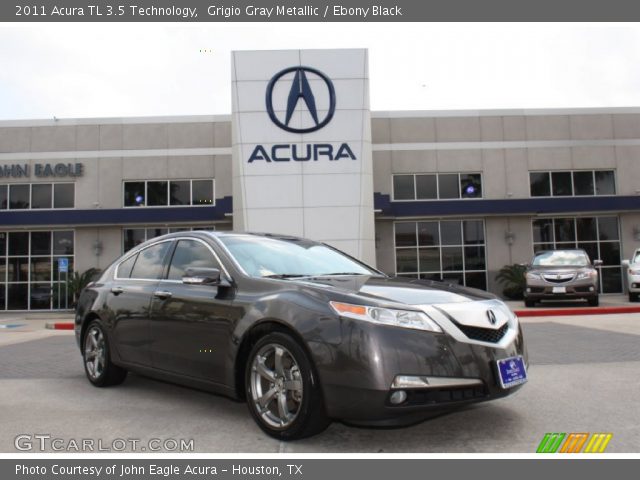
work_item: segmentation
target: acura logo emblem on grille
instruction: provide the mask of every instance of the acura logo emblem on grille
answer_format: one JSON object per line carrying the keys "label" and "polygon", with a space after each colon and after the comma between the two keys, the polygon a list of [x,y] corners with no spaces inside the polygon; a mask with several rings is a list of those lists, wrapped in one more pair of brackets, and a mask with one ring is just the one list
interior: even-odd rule
{"label": "acura logo emblem on grille", "polygon": [[494,326],[497,322],[496,316],[493,310],[490,309],[486,311],[486,313],[490,323]]}

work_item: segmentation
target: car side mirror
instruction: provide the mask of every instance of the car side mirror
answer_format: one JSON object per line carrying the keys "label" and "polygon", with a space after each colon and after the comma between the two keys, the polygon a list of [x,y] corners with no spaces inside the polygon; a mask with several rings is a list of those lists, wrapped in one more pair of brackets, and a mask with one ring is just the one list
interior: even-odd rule
{"label": "car side mirror", "polygon": [[623,260],[622,262],[622,266],[627,267],[627,269],[630,265],[630,260]]}
{"label": "car side mirror", "polygon": [[599,259],[595,259],[597,260],[594,260],[593,264],[595,267],[599,267],[600,266],[603,264],[603,261]]}
{"label": "car side mirror", "polygon": [[182,278],[183,284],[196,285],[228,286],[230,285],[228,281],[222,278],[221,271],[216,268],[188,268]]}

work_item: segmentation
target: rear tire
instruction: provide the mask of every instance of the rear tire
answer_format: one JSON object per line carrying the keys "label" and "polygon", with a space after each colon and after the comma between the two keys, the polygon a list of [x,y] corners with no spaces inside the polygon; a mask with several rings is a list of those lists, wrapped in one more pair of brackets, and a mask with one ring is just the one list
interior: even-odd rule
{"label": "rear tire", "polygon": [[110,348],[107,336],[104,328],[99,320],[92,320],[87,329],[83,341],[83,361],[86,375],[89,381],[96,387],[104,387],[121,384],[125,380],[128,371],[112,363],[110,353]]}
{"label": "rear tire", "polygon": [[525,307],[530,308],[536,307],[535,306],[536,302],[534,300],[526,299],[524,301]]}
{"label": "rear tire", "polygon": [[589,306],[596,307],[599,305],[599,296],[595,296],[588,299],[588,302]]}
{"label": "rear tire", "polygon": [[246,397],[249,410],[255,421],[266,434],[281,440],[294,440],[314,435],[326,429],[330,422],[326,414],[319,379],[313,365],[305,351],[293,337],[283,332],[274,332],[263,337],[254,345],[249,355],[245,372]]}

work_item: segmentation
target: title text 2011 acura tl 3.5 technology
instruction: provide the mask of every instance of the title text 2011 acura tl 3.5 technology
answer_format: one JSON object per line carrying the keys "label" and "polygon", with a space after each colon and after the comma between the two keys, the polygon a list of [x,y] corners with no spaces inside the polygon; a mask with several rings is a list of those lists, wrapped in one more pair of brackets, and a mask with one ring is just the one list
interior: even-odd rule
{"label": "title text 2011 acura tl 3.5 technology", "polygon": [[100,387],[122,383],[128,370],[246,400],[253,418],[265,432],[280,439],[294,439],[320,432],[334,419],[365,425],[397,425],[415,422],[442,410],[505,396],[519,389],[527,379],[527,355],[518,319],[501,300],[486,292],[424,280],[392,278],[327,245],[304,239],[278,235],[223,232],[183,232],[157,237],[124,254],[82,292],[76,310],[75,331],[89,382]]}

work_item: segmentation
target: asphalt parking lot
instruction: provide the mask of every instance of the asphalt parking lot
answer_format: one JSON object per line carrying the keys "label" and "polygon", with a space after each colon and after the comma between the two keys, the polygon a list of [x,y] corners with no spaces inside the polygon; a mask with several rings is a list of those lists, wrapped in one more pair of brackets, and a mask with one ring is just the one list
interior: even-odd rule
{"label": "asphalt parking lot", "polygon": [[640,314],[531,318],[522,320],[531,360],[529,383],[519,392],[508,398],[481,404],[409,427],[392,429],[358,428],[335,422],[320,436],[286,444],[265,436],[251,418],[244,404],[211,394],[156,381],[131,374],[122,386],[106,389],[95,389],[86,381],[72,332],[47,331],[35,320],[22,321],[20,327],[0,328],[0,452],[15,452],[15,436],[44,434],[62,440],[99,439],[108,447],[116,439],[140,439],[139,447],[152,439],[193,439],[193,451],[220,453],[247,452],[277,453],[318,452],[390,452],[533,453],[546,432],[610,432],[614,435],[607,449],[608,453],[640,453],[640,381]]}

